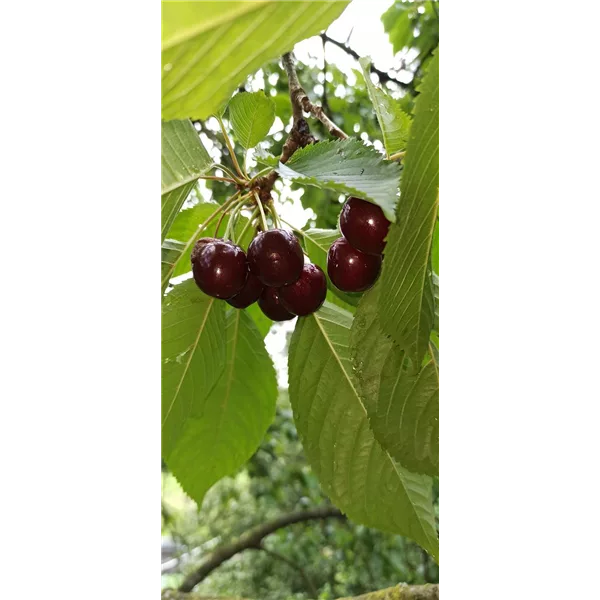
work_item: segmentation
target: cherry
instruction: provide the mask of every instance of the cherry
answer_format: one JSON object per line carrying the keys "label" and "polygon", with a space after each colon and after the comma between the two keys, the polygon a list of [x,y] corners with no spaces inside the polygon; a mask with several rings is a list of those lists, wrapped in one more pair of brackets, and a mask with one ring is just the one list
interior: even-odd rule
{"label": "cherry", "polygon": [[338,238],[331,246],[328,252],[327,263],[327,272],[333,284],[339,289],[346,292],[357,292],[366,290],[374,284],[380,272],[383,256],[366,254],[356,249],[344,238]]}
{"label": "cherry", "polygon": [[250,271],[256,275],[264,285],[271,287],[278,287],[294,283],[300,276],[304,262],[303,252],[297,239],[292,233],[279,229],[275,229],[258,233],[248,247],[248,259]]}
{"label": "cherry", "polygon": [[385,239],[388,233],[390,223],[385,217],[381,208],[375,204],[353,197],[349,197],[343,206],[340,216],[340,228],[342,233],[352,246],[364,253],[371,254],[381,254],[386,244]]}
{"label": "cherry", "polygon": [[258,300],[258,304],[264,314],[271,319],[275,321],[283,321],[292,319],[296,316],[285,309],[280,300],[278,289],[273,287],[265,287]]}
{"label": "cherry", "polygon": [[248,272],[248,276],[245,284],[241,291],[233,297],[228,299],[227,302],[233,307],[241,309],[245,308],[257,301],[264,288],[264,286],[254,274]]}
{"label": "cherry", "polygon": [[228,241],[217,239],[202,238],[197,242],[191,255],[192,268],[194,280],[200,289],[206,294],[217,298],[226,299],[230,298],[242,290],[246,281],[248,273],[248,267],[245,253],[240,247]]}
{"label": "cherry", "polygon": [[327,285],[326,278],[321,268],[311,264],[305,264],[299,279],[295,283],[279,288],[279,297],[282,305],[290,312],[299,316],[305,316],[318,310],[322,305],[325,299],[327,290]]}

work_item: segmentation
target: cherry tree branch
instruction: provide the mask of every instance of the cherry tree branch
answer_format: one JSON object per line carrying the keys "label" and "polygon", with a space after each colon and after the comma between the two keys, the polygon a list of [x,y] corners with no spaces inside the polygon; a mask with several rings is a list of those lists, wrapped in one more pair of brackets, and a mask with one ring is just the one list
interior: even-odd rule
{"label": "cherry tree branch", "polygon": [[315,105],[311,102],[299,81],[296,72],[292,53],[285,53],[282,58],[283,65],[288,75],[289,87],[290,95],[292,103],[294,122],[298,121],[302,116],[302,111],[311,114],[325,125],[330,134],[341,139],[347,139],[348,135],[344,132],[332,121],[328,117],[321,106]]}
{"label": "cherry tree branch", "polygon": [[[325,33],[321,33],[320,36],[324,42],[322,43],[328,42],[338,47],[358,61],[361,57],[356,51],[344,43],[330,37]],[[371,65],[371,71],[377,74],[381,82],[392,82],[404,89],[412,89],[412,85],[400,81],[387,73]]]}
{"label": "cherry tree branch", "polygon": [[216,549],[196,570],[187,576],[179,588],[179,592],[189,592],[215,569],[238,553],[248,549],[260,549],[264,538],[277,530],[296,523],[318,519],[334,518],[343,519],[347,518],[337,509],[330,506],[324,506],[305,511],[301,511],[285,514],[273,520],[259,525],[245,532],[237,539]]}

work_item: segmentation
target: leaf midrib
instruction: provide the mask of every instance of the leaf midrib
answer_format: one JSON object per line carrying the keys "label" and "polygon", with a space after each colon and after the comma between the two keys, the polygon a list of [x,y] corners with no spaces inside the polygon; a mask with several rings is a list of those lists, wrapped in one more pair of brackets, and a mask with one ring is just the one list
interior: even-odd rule
{"label": "leaf midrib", "polygon": [[173,406],[177,398],[184,380],[187,374],[190,365],[193,358],[203,331],[204,331],[210,312],[214,303],[214,298],[211,297],[208,304],[204,317],[195,340],[191,347],[190,355],[187,361],[178,385],[166,415],[161,425],[161,431],[167,421]]}

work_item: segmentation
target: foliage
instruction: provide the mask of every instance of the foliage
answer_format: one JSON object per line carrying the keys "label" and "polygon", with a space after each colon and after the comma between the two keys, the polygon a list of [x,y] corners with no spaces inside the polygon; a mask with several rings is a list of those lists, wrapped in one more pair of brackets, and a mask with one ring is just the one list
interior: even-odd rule
{"label": "foliage", "polygon": [[[438,353],[439,343],[438,99],[437,2],[395,2],[381,20],[412,81],[405,85],[371,75],[368,57],[357,62],[352,81],[335,64],[297,63],[297,75],[312,102],[320,103],[333,122],[352,137],[330,141],[327,129],[317,119],[307,121],[318,142],[296,150],[286,162],[279,159],[293,124],[288,81],[277,60],[299,40],[319,32],[341,13],[346,2],[163,3],[163,107],[161,281],[163,300],[163,400],[162,455],[164,462],[163,530],[177,545],[174,585],[217,545],[282,512],[332,502],[349,517],[349,521],[299,524],[268,537],[266,547],[288,561],[262,551],[246,551],[223,565],[202,584],[203,592],[277,600],[314,598],[313,585],[322,600],[358,594],[399,582],[437,582]],[[274,169],[280,174],[264,207],[268,226],[289,206],[306,212],[298,235],[310,260],[325,270],[328,247],[339,237],[338,216],[345,196],[355,195],[380,205],[391,221],[382,274],[376,286],[364,294],[343,294],[328,281],[327,303],[317,313],[274,328],[255,303],[241,312],[201,293],[190,278],[190,252],[200,235],[230,235],[245,249],[255,233],[259,218],[241,200],[253,201],[250,183]],[[274,367],[266,349],[285,330],[291,335],[288,365],[290,389],[277,389]],[[401,163],[388,159],[401,152]]]}

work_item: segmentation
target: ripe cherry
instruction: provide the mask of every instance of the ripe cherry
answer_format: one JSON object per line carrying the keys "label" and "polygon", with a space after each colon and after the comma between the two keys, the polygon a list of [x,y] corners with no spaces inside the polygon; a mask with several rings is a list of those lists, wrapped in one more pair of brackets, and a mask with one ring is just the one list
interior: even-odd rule
{"label": "ripe cherry", "polygon": [[241,309],[245,308],[257,301],[264,288],[264,286],[256,276],[250,272],[248,272],[248,276],[245,284],[241,291],[233,297],[228,299],[227,302],[233,307]]}
{"label": "ripe cherry", "polygon": [[279,229],[275,229],[258,233],[248,247],[248,259],[250,270],[268,287],[278,287],[294,283],[300,276],[304,262],[303,252],[297,239],[292,233]]}
{"label": "ripe cherry", "polygon": [[199,288],[206,294],[217,298],[228,299],[240,292],[244,286],[248,273],[248,267],[245,253],[240,247],[228,241],[217,239],[202,238],[197,242],[191,255],[192,269],[194,279]]}
{"label": "ripe cherry", "polygon": [[370,288],[375,282],[380,272],[383,256],[366,254],[356,249],[344,238],[338,238],[331,246],[328,252],[327,263],[327,272],[333,284],[339,289],[346,292],[359,292]]}
{"label": "ripe cherry", "polygon": [[381,254],[385,246],[385,238],[388,233],[390,223],[385,217],[381,208],[374,204],[351,196],[345,203],[340,214],[340,228],[343,235],[353,247],[366,254]]}
{"label": "ripe cherry", "polygon": [[278,289],[271,287],[265,287],[258,300],[258,304],[264,314],[271,319],[275,321],[283,321],[293,319],[295,315],[286,310],[281,303]]}
{"label": "ripe cherry", "polygon": [[299,279],[295,283],[279,288],[279,297],[282,305],[290,312],[299,316],[305,316],[318,310],[322,305],[326,297],[327,287],[326,277],[321,268],[311,264],[305,264]]}

